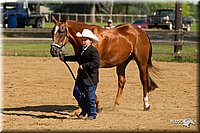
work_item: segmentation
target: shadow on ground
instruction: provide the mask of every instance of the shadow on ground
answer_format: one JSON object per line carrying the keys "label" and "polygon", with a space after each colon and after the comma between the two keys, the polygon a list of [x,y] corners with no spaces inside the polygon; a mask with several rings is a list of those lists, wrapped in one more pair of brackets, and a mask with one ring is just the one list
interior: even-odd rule
{"label": "shadow on ground", "polygon": [[[67,119],[67,117],[60,117],[56,115],[51,115],[53,114],[49,115],[48,113],[54,113],[56,114],[72,116],[72,114],[69,114],[72,112],[77,109],[78,109],[78,107],[73,105],[42,105],[40,106],[29,106],[13,108],[4,108],[3,107],[2,112],[4,115],[8,115],[25,116],[30,116],[34,118],[45,118],[62,119]],[[46,113],[48,114],[43,115],[39,115],[34,113],[35,112],[39,112]],[[23,114],[22,112],[23,110]]]}

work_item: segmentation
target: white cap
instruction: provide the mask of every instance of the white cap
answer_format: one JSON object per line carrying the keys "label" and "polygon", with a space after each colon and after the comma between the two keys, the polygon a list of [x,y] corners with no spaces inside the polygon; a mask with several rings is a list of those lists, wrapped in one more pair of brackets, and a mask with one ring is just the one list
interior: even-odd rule
{"label": "white cap", "polygon": [[112,19],[109,19],[108,22],[111,23],[113,22]]}
{"label": "white cap", "polygon": [[97,43],[99,40],[97,36],[93,34],[93,32],[92,31],[88,29],[84,29],[82,32],[82,34],[79,32],[76,33],[76,36],[79,37],[86,37],[92,39],[93,43]]}

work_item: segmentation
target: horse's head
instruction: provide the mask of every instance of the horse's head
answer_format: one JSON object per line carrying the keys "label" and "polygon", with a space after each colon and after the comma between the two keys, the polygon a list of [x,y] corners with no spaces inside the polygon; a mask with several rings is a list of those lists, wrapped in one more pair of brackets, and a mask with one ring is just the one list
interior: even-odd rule
{"label": "horse's head", "polygon": [[50,52],[53,57],[59,57],[61,56],[62,48],[64,45],[68,43],[69,39],[69,33],[68,26],[66,21],[61,22],[55,19],[53,15],[52,18],[52,19],[55,25],[52,30],[51,33],[52,40]]}

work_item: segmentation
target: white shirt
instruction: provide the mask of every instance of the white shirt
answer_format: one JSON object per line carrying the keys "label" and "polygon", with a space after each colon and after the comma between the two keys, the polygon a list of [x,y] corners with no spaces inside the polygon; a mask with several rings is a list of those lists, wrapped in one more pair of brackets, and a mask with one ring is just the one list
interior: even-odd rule
{"label": "white shirt", "polygon": [[91,44],[90,44],[87,46],[82,48],[81,56],[83,53],[84,53]]}

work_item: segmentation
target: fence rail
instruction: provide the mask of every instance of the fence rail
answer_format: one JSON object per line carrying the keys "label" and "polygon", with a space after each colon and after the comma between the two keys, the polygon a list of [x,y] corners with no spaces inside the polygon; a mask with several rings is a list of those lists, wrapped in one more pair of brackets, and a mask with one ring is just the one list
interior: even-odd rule
{"label": "fence rail", "polygon": [[[3,42],[18,43],[16,42],[21,43],[35,43],[33,44],[38,43],[49,43],[51,42],[51,38],[2,38]],[[182,44],[184,45],[199,44],[199,42],[196,42],[192,41],[194,42],[188,41],[182,41],[181,44],[180,43],[180,42],[173,41],[167,40],[151,40],[151,43],[156,44],[167,45],[165,44],[170,45],[176,45],[174,44],[178,45],[182,45]]]}
{"label": "fence rail", "polygon": [[64,17],[65,17],[69,20],[73,20],[85,22],[85,23],[88,22],[92,22],[92,23],[96,22],[103,23],[107,22],[108,19],[112,19],[114,23],[131,23],[136,20],[139,19],[143,18],[143,19],[147,18],[147,15],[138,15],[122,14],[111,14],[113,15],[107,14],[84,14],[68,13],[53,13],[51,14],[46,14],[49,18],[48,17],[48,21],[52,22],[51,17],[52,15],[58,19],[60,20]]}
{"label": "fence rail", "polygon": [[[145,30],[147,34],[148,34],[150,38],[152,43],[168,44],[172,44],[173,45],[179,43],[175,41],[174,40],[174,35],[176,35],[178,34],[182,36],[182,39],[180,45],[181,43],[186,44],[198,44],[199,42],[199,32],[195,32],[179,31],[175,31],[149,30]],[[33,42],[47,42],[51,41],[50,36],[51,30],[53,29],[38,29],[30,28],[32,29],[26,28],[4,28],[0,30],[5,34],[24,34],[27,36],[23,38],[19,38],[15,37],[16,38],[10,37],[2,38],[3,41],[8,42],[18,41],[19,42],[28,42],[26,41]],[[37,35],[33,39],[32,35],[35,34]],[[46,36],[43,35],[46,34]],[[29,34],[31,35],[28,35]]]}
{"label": "fence rail", "polygon": [[[198,48],[199,42],[199,32],[186,32],[182,31],[178,32],[172,31],[158,31],[146,30],[147,34],[148,34],[153,45],[153,49],[154,49],[152,58],[155,60],[159,60],[164,61],[169,60],[174,61],[175,56],[176,57],[180,57],[184,61],[195,62],[199,62],[198,54],[199,52]],[[45,56],[50,56],[49,49],[49,47],[46,47],[48,44],[50,47],[51,40],[50,35],[51,37],[51,29],[30,29],[26,28],[28,29],[2,29],[3,33],[5,37],[0,39],[3,40],[4,48],[3,54],[6,55],[10,55],[14,56],[18,55]],[[174,45],[183,45],[183,51],[180,53],[173,53]],[[183,40],[181,40],[181,42],[174,41],[174,37],[177,33],[183,36]],[[38,49],[40,50],[31,49],[30,45],[26,45],[29,44],[33,45],[33,47],[37,46],[38,47],[42,46],[41,47],[45,46],[45,49]],[[66,49],[66,53],[70,55],[73,54],[73,49],[69,48],[70,49]],[[22,46],[23,50],[16,48],[16,45]],[[67,46],[71,47],[71,44]],[[25,49],[23,48],[26,47]]]}
{"label": "fence rail", "polygon": [[[0,28],[3,33],[10,33],[17,32],[32,33],[50,33],[52,29],[50,28]],[[196,32],[190,31],[191,32],[185,31],[177,31],[161,30],[152,30],[144,29],[144,31],[148,32],[146,33],[155,34],[171,34],[169,35],[177,34],[181,34],[194,36],[198,36],[200,32]]]}

